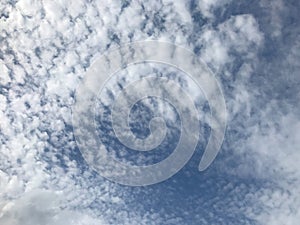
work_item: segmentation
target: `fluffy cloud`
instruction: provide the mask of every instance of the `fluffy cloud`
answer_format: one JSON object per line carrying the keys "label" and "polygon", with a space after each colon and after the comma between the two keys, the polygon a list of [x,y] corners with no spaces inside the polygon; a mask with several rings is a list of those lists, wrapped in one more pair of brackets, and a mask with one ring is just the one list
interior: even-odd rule
{"label": "fluffy cloud", "polygon": [[22,224],[27,225],[33,224],[40,225],[51,225],[56,224],[61,225],[65,224],[80,225],[96,225],[106,224],[105,222],[87,215],[84,215],[78,212],[65,210],[60,208],[59,202],[61,197],[59,194],[52,193],[48,191],[37,191],[39,190],[27,193],[17,200],[6,203],[1,208],[0,220],[1,224],[10,225],[18,225]]}
{"label": "fluffy cloud", "polygon": [[[296,26],[287,24],[289,19],[298,16],[297,11],[280,0],[255,2],[251,5],[262,15],[232,1],[121,1],[110,1],[106,4],[99,1],[78,2],[21,0],[16,3],[12,1],[0,5],[0,72],[0,223],[5,225],[16,224],[108,224],[116,223],[131,224],[179,224],[188,221],[192,224],[199,221],[205,224],[235,222],[249,223],[254,221],[264,224],[295,224],[299,219],[299,166],[299,110],[299,43]],[[207,174],[212,176],[193,185],[187,198],[177,195],[188,182],[180,187],[180,179],[176,178],[170,187],[163,186],[167,191],[161,199],[155,188],[131,190],[108,182],[93,173],[84,162],[78,151],[71,129],[71,107],[74,101],[74,90],[93,60],[107,49],[116,47],[120,44],[146,39],[157,39],[172,42],[193,50],[209,65],[222,85],[227,102],[229,118],[228,129],[223,151],[213,168]],[[174,206],[171,211],[166,204],[159,209],[148,209],[163,204],[162,199]],[[210,197],[196,195],[198,188]],[[189,199],[189,204],[181,202],[180,207],[175,205],[183,199]],[[231,13],[238,5],[242,14]],[[217,178],[216,171],[226,180]],[[142,199],[134,198],[141,192]],[[136,213],[132,211],[136,204]],[[259,182],[267,184],[260,186]],[[187,215],[188,209],[192,215]],[[225,210],[227,215],[221,213]]]}

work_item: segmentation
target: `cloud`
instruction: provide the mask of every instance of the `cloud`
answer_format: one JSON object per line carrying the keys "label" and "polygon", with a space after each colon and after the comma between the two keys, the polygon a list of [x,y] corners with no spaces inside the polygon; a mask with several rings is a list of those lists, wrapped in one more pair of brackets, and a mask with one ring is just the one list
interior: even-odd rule
{"label": "cloud", "polygon": [[65,210],[60,208],[59,202],[62,197],[57,194],[53,193],[49,191],[33,191],[23,195],[20,199],[6,203],[2,208],[0,212],[0,223],[7,225],[29,225],[33,224],[38,225],[51,225],[56,224],[61,225],[65,224],[80,225],[101,225],[108,224],[98,219],[92,218],[91,216],[85,215],[75,211],[71,211]]}
{"label": "cloud", "polygon": [[262,46],[264,37],[260,30],[257,22],[253,16],[248,14],[233,16],[224,22],[218,25],[216,29],[208,27],[204,30],[197,41],[196,45],[202,45],[203,47],[200,51],[201,57],[215,69],[219,72],[222,73],[222,71],[226,75],[236,71],[231,71],[231,68],[226,68],[226,64],[234,65],[238,58],[242,57],[245,64],[247,63],[247,59],[255,60],[256,55],[260,46]]}
{"label": "cloud", "polygon": [[271,3],[267,1],[264,0],[259,2],[260,6],[266,10],[269,11],[269,15],[268,22],[270,26],[271,30],[272,28],[271,35],[273,37],[277,37],[281,35],[282,33],[282,27],[283,25],[282,16],[284,13],[288,13],[288,10],[285,5],[284,1],[280,0],[272,1]]}
{"label": "cloud", "polygon": [[[248,7],[233,1],[127,1],[112,1],[108,4],[98,1],[60,2],[19,0],[16,4],[13,0],[1,5],[0,62],[0,204],[0,223],[5,225],[16,224],[111,224],[115,223],[134,224],[179,224],[188,221],[192,224],[199,221],[209,224],[231,222],[271,224],[296,224],[299,220],[300,196],[299,189],[299,122],[299,51],[297,7],[280,0],[255,2]],[[71,107],[74,101],[74,90],[95,58],[106,50],[127,42],[146,39],[156,39],[173,42],[196,52],[211,68],[222,85],[227,102],[229,119],[227,136],[220,156],[211,169],[200,176],[207,178],[202,180],[194,174],[195,182],[176,177],[161,186],[165,189],[131,189],[113,184],[96,175],[85,163],[78,150],[71,129]],[[140,192],[142,197],[136,198]],[[183,176],[190,173],[182,172]]]}

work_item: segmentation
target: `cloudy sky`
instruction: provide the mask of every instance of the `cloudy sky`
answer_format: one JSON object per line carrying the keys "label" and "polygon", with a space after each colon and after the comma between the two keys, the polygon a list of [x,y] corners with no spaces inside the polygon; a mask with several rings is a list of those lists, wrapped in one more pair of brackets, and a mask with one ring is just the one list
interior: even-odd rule
{"label": "cloudy sky", "polygon": [[[141,1],[128,0],[116,1],[80,0],[76,1],[56,0],[2,0],[0,6],[0,225],[101,224],[275,224],[296,225],[300,218],[300,69],[300,5],[298,0],[273,0],[235,1],[231,0],[173,1],[169,0]],[[108,51],[125,44],[145,40],[156,40],[171,43],[191,51],[209,67],[221,86],[227,107],[227,127],[222,148],[213,164],[203,172],[198,171],[199,160],[203,153],[209,131],[205,124],[200,126],[201,137],[192,159],[175,175],[162,183],[141,187],[133,187],[117,184],[102,177],[85,161],[75,141],[72,124],[72,107],[76,101],[76,89],[95,60]],[[151,69],[144,65],[119,74],[119,79],[144,70],[153,73],[175,74],[175,80],[185,75],[162,66],[150,65]],[[174,138],[178,136],[176,123],[178,115],[173,113],[174,109],[170,105],[163,107],[169,111],[167,120],[174,129],[167,134],[164,144],[166,152],[171,148]],[[131,110],[137,117],[131,124],[148,121],[144,112],[138,117],[141,107],[152,106],[148,101]],[[190,93],[198,102],[199,115],[205,115],[205,101],[191,86]],[[105,127],[105,121],[98,126],[100,135],[110,135],[111,126]],[[146,125],[141,125],[135,132],[143,138]],[[119,146],[114,154],[120,158],[124,149]],[[162,159],[162,155],[149,155],[154,160]],[[110,139],[104,143],[112,145],[114,139]],[[142,163],[150,163],[144,155]],[[100,110],[107,112],[100,103]],[[115,80],[110,87],[117,86]]]}

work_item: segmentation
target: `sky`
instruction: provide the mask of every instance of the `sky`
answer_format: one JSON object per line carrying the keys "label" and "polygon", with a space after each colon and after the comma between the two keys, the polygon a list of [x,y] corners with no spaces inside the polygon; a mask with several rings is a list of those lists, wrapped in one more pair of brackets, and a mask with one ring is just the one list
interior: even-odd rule
{"label": "sky", "polygon": [[[0,6],[0,225],[104,224],[245,224],[296,225],[300,218],[300,148],[300,90],[300,22],[299,18],[300,3],[296,0],[274,0],[234,1],[230,0],[174,1],[165,0],[145,1],[41,0],[2,0]],[[155,99],[149,99],[138,103],[132,108],[130,122],[136,128],[131,131],[142,138],[149,135],[148,123],[152,116],[165,116],[168,132],[160,150],[166,150],[161,155],[158,150],[153,154],[132,156],[126,154],[127,149],[115,140],[111,122],[106,120],[111,110],[113,96],[132,80],[130,74],[152,73],[178,82],[193,99],[199,112],[199,141],[194,154],[182,169],[169,179],[149,186],[133,187],[119,184],[102,177],[85,159],[75,138],[72,120],[72,108],[76,102],[76,91],[95,61],[108,52],[126,44],[150,40],[170,43],[191,51],[206,64],[220,85],[225,100],[227,112],[227,125],[223,143],[219,153],[214,161],[205,171],[199,172],[198,167],[211,131],[207,116],[209,112],[205,96],[186,78],[185,74],[165,65],[152,64],[131,66],[118,72],[115,79],[106,85],[108,91],[98,96],[99,115],[105,115],[103,120],[97,127],[99,135],[115,157],[132,161],[138,164],[147,164],[166,158],[178,140],[178,113],[172,105]]]}

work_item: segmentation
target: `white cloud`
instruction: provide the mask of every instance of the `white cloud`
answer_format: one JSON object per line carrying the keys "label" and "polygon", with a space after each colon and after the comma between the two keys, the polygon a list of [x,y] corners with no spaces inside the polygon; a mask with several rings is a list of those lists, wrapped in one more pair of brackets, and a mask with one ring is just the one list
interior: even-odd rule
{"label": "white cloud", "polygon": [[227,6],[225,5],[232,1],[230,0],[198,0],[200,1],[196,1],[198,5],[197,4],[197,9],[200,10],[203,15],[208,18],[212,19],[216,16],[213,11],[218,8],[225,7]]}
{"label": "white cloud", "polygon": [[80,212],[72,211],[61,209],[60,203],[62,196],[53,192],[45,191],[40,191],[36,190],[25,194],[19,200],[13,201],[8,202],[1,207],[0,216],[0,223],[7,225],[53,225],[55,224],[60,225],[70,224],[75,225],[102,225],[107,224],[103,220],[94,218],[88,215],[82,214]]}
{"label": "white cloud", "polygon": [[[32,16],[37,15],[39,10],[40,10],[41,4],[41,2],[36,0],[21,0],[17,2],[16,6],[17,10],[19,10],[22,15],[27,16]],[[34,5],[36,7],[31,7]]]}
{"label": "white cloud", "polygon": [[238,16],[233,16],[222,24],[219,24],[216,30],[214,30],[208,27],[205,29],[203,33],[198,40],[198,44],[204,46],[201,51],[201,55],[204,61],[210,64],[215,69],[226,74],[230,73],[230,71],[226,71],[224,67],[227,63],[234,64],[234,60],[241,56],[245,59],[255,60],[258,48],[263,44],[263,35],[259,28],[258,23],[252,15],[236,15]]}
{"label": "white cloud", "polygon": [[[9,18],[1,20],[1,41],[0,49],[4,54],[0,61],[0,83],[3,87],[0,97],[0,209],[0,223],[5,225],[34,224],[105,224],[107,217],[116,217],[125,224],[161,224],[167,221],[171,224],[182,223],[182,219],[173,215],[153,213],[142,215],[129,211],[124,199],[129,197],[114,185],[94,177],[90,171],[82,172],[76,160],[62,153],[62,149],[70,154],[73,153],[75,144],[71,133],[64,133],[66,126],[71,124],[71,114],[70,107],[73,101],[71,94],[91,61],[108,47],[118,45],[109,38],[115,34],[121,44],[130,41],[130,34],[133,41],[154,38],[173,42],[192,49],[196,46],[201,46],[200,54],[216,73],[217,77],[225,79],[224,87],[229,84],[232,89],[227,92],[227,99],[230,125],[240,133],[245,134],[247,140],[233,140],[230,147],[233,151],[233,158],[241,155],[241,163],[234,171],[226,167],[225,172],[237,178],[259,178],[274,182],[277,187],[266,188],[259,191],[245,186],[233,187],[237,196],[230,198],[227,207],[236,210],[241,193],[249,191],[247,198],[266,207],[257,214],[253,205],[243,209],[246,215],[259,221],[263,224],[295,224],[299,221],[300,195],[298,188],[300,175],[298,167],[299,157],[299,119],[293,111],[299,110],[288,108],[286,115],[274,113],[284,107],[278,102],[268,102],[264,105],[256,105],[258,100],[270,101],[262,98],[262,90],[248,86],[250,78],[257,73],[257,53],[264,43],[264,36],[256,18],[249,14],[233,16],[215,27],[209,24],[219,16],[212,13],[217,9],[225,8],[230,1],[198,1],[195,11],[199,10],[208,22],[201,31],[194,30],[188,6],[184,1],[131,1],[130,5],[122,10],[120,1],[112,1],[108,4],[99,1],[86,3],[82,0],[78,3],[63,1],[39,1],[21,0],[16,3],[16,7],[7,4],[4,11],[9,13]],[[286,79],[292,79],[292,83],[297,84],[297,77],[299,66],[299,41],[289,45],[286,49],[282,64],[272,63],[272,67],[286,74]],[[286,13],[286,7],[282,0],[270,1],[261,1],[260,5],[270,10],[270,25],[273,37],[279,37],[284,27],[282,13]],[[243,63],[234,73],[232,69],[241,58]],[[98,208],[88,209],[91,204],[99,199]],[[218,199],[208,204],[222,205],[222,201]],[[195,34],[196,43],[191,43],[189,38]],[[57,199],[53,193],[61,191]],[[155,19],[161,21],[160,27],[156,24]],[[254,109],[262,112],[252,115]],[[63,210],[58,208],[57,201],[62,205]],[[66,169],[61,166],[61,160],[65,164]],[[50,192],[39,192],[47,188]],[[141,12],[144,6],[147,12]]]}
{"label": "white cloud", "polygon": [[9,71],[7,67],[5,65],[1,59],[0,64],[0,69],[1,73],[0,82],[2,85],[7,85],[11,80],[9,76]]}

